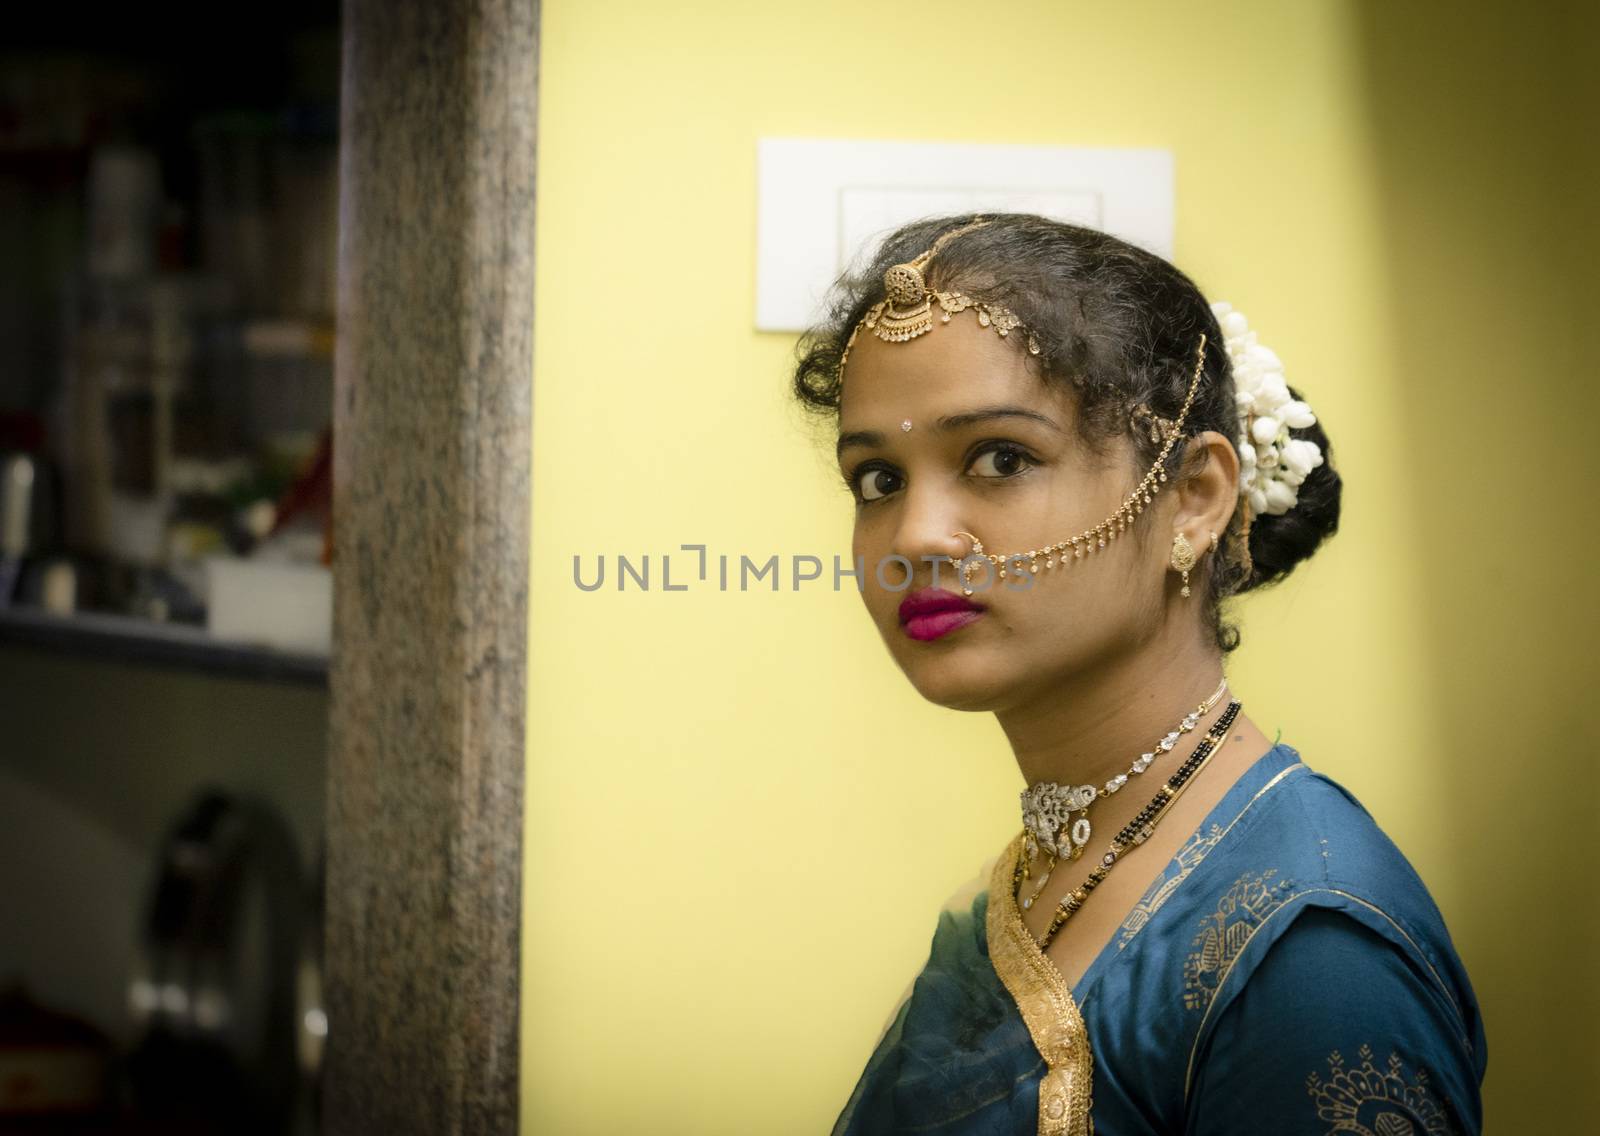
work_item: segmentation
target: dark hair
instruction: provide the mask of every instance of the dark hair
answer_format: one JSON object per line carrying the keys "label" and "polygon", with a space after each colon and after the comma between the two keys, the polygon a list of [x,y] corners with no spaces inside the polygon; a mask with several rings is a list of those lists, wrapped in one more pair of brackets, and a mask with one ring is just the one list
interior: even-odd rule
{"label": "dark hair", "polygon": [[[1213,429],[1232,440],[1237,431],[1233,375],[1218,322],[1197,285],[1168,261],[1102,232],[1027,214],[982,214],[990,223],[953,239],[926,267],[929,288],[958,291],[1013,310],[1040,346],[1037,362],[1044,382],[1069,384],[1077,399],[1080,435],[1095,450],[1108,438],[1128,433],[1146,466],[1160,451],[1145,431],[1131,429],[1131,414],[1141,403],[1168,420],[1177,418],[1191,381],[1199,335],[1207,336],[1204,376],[1185,424],[1186,436]],[[1222,652],[1238,646],[1238,629],[1222,620],[1221,600],[1280,580],[1338,529],[1341,486],[1328,439],[1319,423],[1290,433],[1317,443],[1325,459],[1299,486],[1297,505],[1286,514],[1254,516],[1247,537],[1252,568],[1246,575],[1239,556],[1205,556],[1204,613]],[[837,281],[826,316],[800,339],[792,393],[809,411],[837,418],[841,391],[839,360],[850,335],[869,307],[884,298],[883,271],[927,251],[941,235],[974,220],[975,214],[914,221],[886,237],[870,263]],[[1243,535],[1240,508],[1223,535],[1223,551],[1235,550]],[[1185,446],[1175,446],[1167,462],[1169,476],[1186,460]]]}

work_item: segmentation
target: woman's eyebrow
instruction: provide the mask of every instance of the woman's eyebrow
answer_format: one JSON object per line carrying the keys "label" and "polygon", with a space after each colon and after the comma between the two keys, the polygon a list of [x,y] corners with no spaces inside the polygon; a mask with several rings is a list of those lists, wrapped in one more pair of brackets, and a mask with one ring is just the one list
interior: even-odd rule
{"label": "woman's eyebrow", "polygon": [[941,417],[935,421],[935,428],[941,430],[951,430],[999,418],[1018,417],[1038,422],[1059,433],[1066,432],[1056,421],[1043,413],[1019,406],[999,405]]}
{"label": "woman's eyebrow", "polygon": [[883,441],[883,435],[876,431],[852,431],[840,435],[836,444],[836,457],[841,456],[844,450],[854,446],[871,448],[881,446]]}
{"label": "woman's eyebrow", "polygon": [[[1044,414],[1024,407],[1007,405],[997,405],[940,417],[932,424],[935,430],[948,431],[992,420],[1006,418],[1021,418],[1040,423],[1059,433],[1066,432],[1055,420]],[[883,444],[883,434],[876,431],[864,430],[844,433],[839,436],[836,446],[836,456],[841,455],[845,449],[854,446],[877,447]]]}

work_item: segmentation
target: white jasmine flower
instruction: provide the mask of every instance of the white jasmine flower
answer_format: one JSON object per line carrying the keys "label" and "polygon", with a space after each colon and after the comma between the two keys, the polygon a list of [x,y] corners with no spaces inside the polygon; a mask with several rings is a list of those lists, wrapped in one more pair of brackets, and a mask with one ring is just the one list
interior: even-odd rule
{"label": "white jasmine flower", "polygon": [[1267,505],[1265,513],[1280,515],[1289,511],[1297,501],[1296,490],[1281,480],[1273,479],[1266,483],[1264,494]]}
{"label": "white jasmine flower", "polygon": [[1281,418],[1289,426],[1295,428],[1304,428],[1313,425],[1316,420],[1308,405],[1302,401],[1292,400],[1281,407],[1279,413]]}
{"label": "white jasmine flower", "polygon": [[1248,331],[1248,325],[1243,315],[1232,310],[1231,305],[1224,303],[1213,304],[1213,311],[1217,315],[1226,339],[1242,338]]}
{"label": "white jasmine flower", "polygon": [[1281,456],[1287,471],[1296,477],[1296,485],[1308,475],[1310,471],[1323,463],[1323,458],[1319,448],[1315,443],[1308,440],[1291,438],[1282,449]]}

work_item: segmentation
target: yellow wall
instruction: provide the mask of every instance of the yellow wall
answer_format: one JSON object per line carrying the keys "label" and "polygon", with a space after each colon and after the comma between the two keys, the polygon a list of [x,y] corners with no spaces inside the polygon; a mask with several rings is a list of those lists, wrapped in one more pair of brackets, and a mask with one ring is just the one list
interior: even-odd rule
{"label": "yellow wall", "polygon": [[937,905],[1014,831],[1018,776],[994,721],[923,705],[895,671],[851,591],[578,591],[571,556],[659,555],[699,541],[714,555],[848,554],[849,500],[784,397],[792,338],[752,331],[757,140],[761,136],[868,137],[1171,148],[1177,157],[1177,262],[1248,314],[1325,419],[1347,484],[1345,528],[1285,587],[1249,602],[1234,681],[1256,718],[1358,794],[1416,864],[1439,900],[1484,1003],[1490,1039],[1489,1119],[1497,1130],[1534,1131],[1596,1105],[1593,886],[1585,869],[1597,731],[1576,700],[1593,626],[1592,386],[1580,391],[1575,318],[1594,246],[1576,241],[1593,178],[1593,80],[1581,78],[1577,17],[1505,16],[1334,3],[1082,4],[659,3],[546,0],[543,17],[523,1059],[526,1133],[813,1133],[826,1130],[855,1080],[887,1011],[925,956]]}

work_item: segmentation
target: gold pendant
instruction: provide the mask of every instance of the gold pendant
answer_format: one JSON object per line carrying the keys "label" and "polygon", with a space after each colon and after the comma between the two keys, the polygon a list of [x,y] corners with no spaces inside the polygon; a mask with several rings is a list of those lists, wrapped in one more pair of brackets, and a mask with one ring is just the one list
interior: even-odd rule
{"label": "gold pendant", "polygon": [[908,308],[899,308],[888,304],[878,316],[874,332],[880,339],[891,342],[902,342],[915,338],[933,329],[933,319],[929,300],[925,296],[920,302]]}

